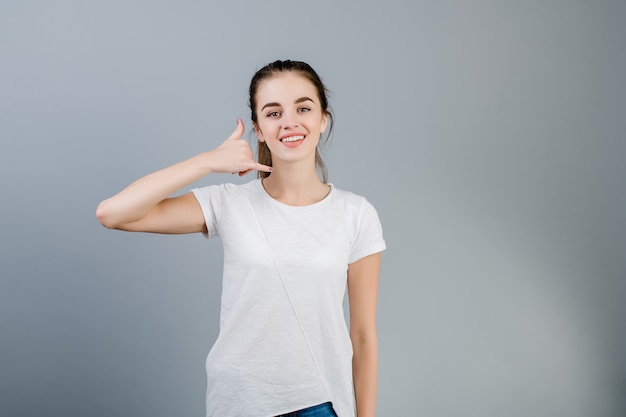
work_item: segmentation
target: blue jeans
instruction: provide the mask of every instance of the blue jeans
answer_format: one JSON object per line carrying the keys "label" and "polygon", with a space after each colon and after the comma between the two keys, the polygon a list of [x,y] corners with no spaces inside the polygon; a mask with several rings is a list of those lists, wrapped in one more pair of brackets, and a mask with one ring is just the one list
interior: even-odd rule
{"label": "blue jeans", "polygon": [[319,405],[281,415],[275,417],[338,417],[334,411],[330,402],[328,402]]}

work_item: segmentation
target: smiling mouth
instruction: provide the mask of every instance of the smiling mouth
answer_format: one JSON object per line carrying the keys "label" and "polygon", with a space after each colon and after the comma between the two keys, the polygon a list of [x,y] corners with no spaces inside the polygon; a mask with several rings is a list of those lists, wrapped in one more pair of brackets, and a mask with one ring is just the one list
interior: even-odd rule
{"label": "smiling mouth", "polygon": [[292,136],[280,139],[280,142],[294,142],[305,139],[304,138],[304,136],[301,135],[297,136]]}

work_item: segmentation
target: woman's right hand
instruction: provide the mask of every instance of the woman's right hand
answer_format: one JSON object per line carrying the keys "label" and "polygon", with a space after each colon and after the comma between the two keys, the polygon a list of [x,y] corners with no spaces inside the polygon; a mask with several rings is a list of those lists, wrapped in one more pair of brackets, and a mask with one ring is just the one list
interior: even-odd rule
{"label": "woman's right hand", "polygon": [[254,156],[247,142],[241,139],[244,129],[243,122],[238,118],[236,130],[216,149],[203,153],[140,178],[112,197],[101,202],[97,209],[96,214],[99,220],[105,227],[124,230],[164,233],[192,233],[206,230],[203,215],[195,198],[191,193],[176,197],[168,197],[182,188],[186,187],[208,174],[217,172],[246,174],[252,170],[271,172],[271,167],[254,162]]}
{"label": "woman's right hand", "polygon": [[271,167],[258,163],[254,159],[254,155],[247,141],[242,139],[244,131],[244,125],[241,119],[238,118],[236,127],[232,134],[217,148],[210,152],[211,172],[228,173],[237,173],[242,176],[254,170],[269,172],[273,171]]}

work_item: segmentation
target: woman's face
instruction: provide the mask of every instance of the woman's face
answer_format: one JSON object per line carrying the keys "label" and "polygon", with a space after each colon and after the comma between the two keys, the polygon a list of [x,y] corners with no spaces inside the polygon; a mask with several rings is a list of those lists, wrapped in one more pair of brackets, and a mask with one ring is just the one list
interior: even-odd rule
{"label": "woman's face", "polygon": [[272,155],[272,159],[274,166],[278,161],[293,162],[308,158],[315,160],[315,151],[321,134],[325,131],[327,123],[327,116],[322,111],[316,87],[306,78],[296,72],[287,71],[276,75],[262,82],[259,86],[256,93],[256,107],[257,120],[255,131],[259,140],[266,143]]}

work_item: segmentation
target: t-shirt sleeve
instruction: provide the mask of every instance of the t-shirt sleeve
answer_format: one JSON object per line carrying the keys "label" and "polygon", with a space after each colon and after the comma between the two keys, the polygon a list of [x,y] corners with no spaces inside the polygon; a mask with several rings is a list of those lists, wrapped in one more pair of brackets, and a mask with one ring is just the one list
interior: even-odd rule
{"label": "t-shirt sleeve", "polygon": [[201,208],[207,228],[208,233],[203,233],[204,236],[209,239],[219,235],[218,228],[218,221],[224,197],[224,190],[223,186],[217,185],[206,186],[206,187],[191,189]]}
{"label": "t-shirt sleeve", "polygon": [[356,236],[351,251],[349,259],[349,263],[355,262],[369,255],[383,251],[386,247],[383,237],[382,227],[376,210],[373,205],[364,199],[361,209]]}

